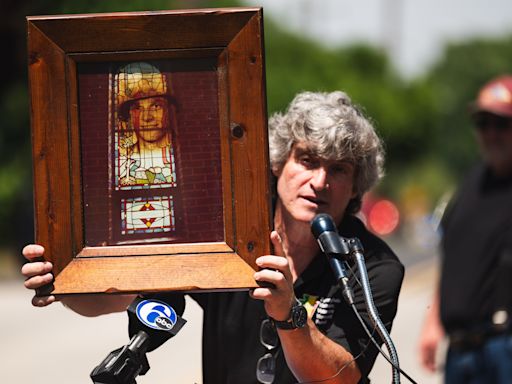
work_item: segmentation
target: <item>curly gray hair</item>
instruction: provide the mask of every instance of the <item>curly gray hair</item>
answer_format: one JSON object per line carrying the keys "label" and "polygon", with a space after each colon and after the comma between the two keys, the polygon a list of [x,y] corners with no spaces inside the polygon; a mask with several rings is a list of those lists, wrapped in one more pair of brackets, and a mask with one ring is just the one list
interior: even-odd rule
{"label": "curly gray hair", "polygon": [[372,124],[351,101],[348,95],[340,91],[330,93],[322,92],[302,92],[295,97],[284,114],[277,113],[269,118],[269,142],[271,166],[273,170],[280,170],[288,158],[294,144],[304,142],[318,156],[326,159],[351,161],[355,166],[355,172],[354,189],[357,195],[346,210],[353,214],[359,210],[363,194],[376,184],[383,175],[384,153],[383,145]]}

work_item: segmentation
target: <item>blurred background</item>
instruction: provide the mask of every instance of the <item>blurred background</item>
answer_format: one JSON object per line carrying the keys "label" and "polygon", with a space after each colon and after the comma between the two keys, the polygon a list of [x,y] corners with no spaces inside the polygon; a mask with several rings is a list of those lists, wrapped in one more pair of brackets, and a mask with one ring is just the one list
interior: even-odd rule
{"label": "blurred background", "polygon": [[[30,307],[30,292],[23,290],[19,269],[22,262],[20,251],[23,245],[33,241],[33,212],[30,129],[30,110],[28,102],[26,33],[25,16],[36,15],[236,6],[264,6],[268,113],[284,109],[296,92],[303,90],[345,90],[374,122],[386,145],[386,178],[365,199],[362,213],[371,229],[391,243],[408,269],[392,337],[395,342],[405,370],[420,383],[439,383],[440,375],[426,375],[418,365],[416,351],[417,336],[437,274],[437,225],[447,200],[464,172],[478,156],[466,109],[481,85],[493,76],[512,72],[512,3],[508,0],[419,0],[412,2],[401,0],[247,0],[243,1],[99,0],[38,0],[2,0],[0,7],[0,32],[4,48],[3,79],[0,89],[0,227],[0,295],[5,306],[0,319],[1,344],[0,361],[0,381],[10,383],[57,383],[60,376],[65,383],[89,383],[88,373],[110,351],[127,342],[125,315],[115,315],[93,320],[81,318],[58,305],[41,310]],[[160,354],[144,382],[200,382],[199,347],[200,311],[191,304],[189,318],[198,319],[178,336],[175,343],[155,352]],[[378,383],[391,381],[389,367],[379,360],[372,379]],[[175,376],[184,370],[191,371],[189,376]]]}

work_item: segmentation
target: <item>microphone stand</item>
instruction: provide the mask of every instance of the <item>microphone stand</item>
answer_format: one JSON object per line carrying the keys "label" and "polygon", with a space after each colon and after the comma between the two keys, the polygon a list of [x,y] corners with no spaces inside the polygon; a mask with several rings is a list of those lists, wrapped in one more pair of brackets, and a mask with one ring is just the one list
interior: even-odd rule
{"label": "microphone stand", "polygon": [[348,273],[345,265],[347,256],[351,256],[357,265],[364,297],[367,314],[388,350],[392,361],[384,354],[393,367],[393,384],[400,384],[400,371],[397,353],[388,332],[379,317],[373,301],[367,272],[364,260],[363,247],[358,238],[352,238],[346,239],[339,235],[335,224],[331,216],[325,213],[320,213],[311,221],[311,230],[318,243],[321,250],[327,257],[334,274],[338,287],[342,289],[343,296],[347,304],[352,308],[371,340],[376,343],[377,347],[380,351],[380,347],[375,341],[369,331],[364,321],[360,316],[354,304],[353,294],[350,286],[348,283]]}
{"label": "microphone stand", "polygon": [[356,263],[364,295],[366,308],[371,321],[373,324],[379,335],[385,344],[392,362],[393,376],[393,384],[400,384],[400,374],[398,355],[389,333],[380,319],[373,300],[367,272],[364,258],[362,245],[358,238],[354,238],[346,239],[340,236],[341,241],[346,243],[349,249],[349,254]]}

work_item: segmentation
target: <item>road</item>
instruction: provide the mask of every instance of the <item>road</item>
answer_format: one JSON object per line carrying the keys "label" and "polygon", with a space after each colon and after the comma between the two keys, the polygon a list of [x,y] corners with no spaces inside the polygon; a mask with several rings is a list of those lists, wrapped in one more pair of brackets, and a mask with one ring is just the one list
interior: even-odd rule
{"label": "road", "polygon": [[[21,384],[91,384],[89,375],[93,368],[103,360],[109,352],[128,343],[126,314],[114,314],[91,319],[79,316],[59,304],[55,304],[45,308],[35,308],[30,305],[31,293],[23,288],[22,279],[12,277],[6,280],[0,280],[0,300],[2,308],[0,319],[1,344],[0,354],[1,382]],[[398,312],[391,335],[400,359],[401,366],[416,382],[424,384],[441,384],[440,375],[426,374],[417,362],[416,344],[423,317],[431,296],[437,272],[436,262],[431,259],[407,267]],[[148,355],[151,368],[147,374],[136,379],[139,384],[152,383],[185,384],[202,383],[200,345],[201,341],[202,311],[193,301],[189,301],[184,317],[189,321],[174,339]],[[371,374],[372,383],[392,383],[391,369],[385,360],[379,357]],[[402,378],[402,383],[408,383],[407,378]]]}

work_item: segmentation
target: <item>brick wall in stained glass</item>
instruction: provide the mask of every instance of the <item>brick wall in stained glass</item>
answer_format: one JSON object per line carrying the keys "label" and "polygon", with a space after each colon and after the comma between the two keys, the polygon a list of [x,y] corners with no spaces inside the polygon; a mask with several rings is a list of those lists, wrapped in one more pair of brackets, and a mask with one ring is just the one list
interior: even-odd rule
{"label": "brick wall in stained glass", "polygon": [[[78,65],[82,184],[83,188],[84,225],[85,243],[90,246],[155,243],[188,243],[220,241],[224,239],[224,215],[221,165],[218,74],[215,59],[180,59],[147,62],[101,63],[82,63]],[[148,201],[159,216],[145,216],[134,207],[141,208]]]}

